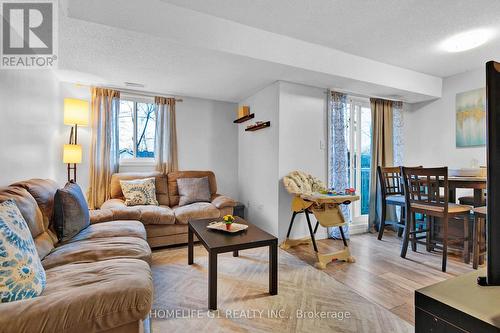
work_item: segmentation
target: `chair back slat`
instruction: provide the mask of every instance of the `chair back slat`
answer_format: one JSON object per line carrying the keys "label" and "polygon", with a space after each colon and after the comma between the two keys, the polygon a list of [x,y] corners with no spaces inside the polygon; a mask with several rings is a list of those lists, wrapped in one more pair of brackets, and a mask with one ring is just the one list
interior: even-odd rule
{"label": "chair back slat", "polygon": [[404,190],[402,185],[401,178],[401,171],[400,167],[382,167],[378,166],[377,171],[381,187],[381,192],[383,197],[391,195],[402,195]]}
{"label": "chair back slat", "polygon": [[[407,204],[410,208],[433,208],[438,210],[444,214],[446,214],[448,210],[448,167],[436,168],[411,168],[403,167],[402,169],[404,190]],[[441,196],[440,188],[444,188],[444,196]]]}

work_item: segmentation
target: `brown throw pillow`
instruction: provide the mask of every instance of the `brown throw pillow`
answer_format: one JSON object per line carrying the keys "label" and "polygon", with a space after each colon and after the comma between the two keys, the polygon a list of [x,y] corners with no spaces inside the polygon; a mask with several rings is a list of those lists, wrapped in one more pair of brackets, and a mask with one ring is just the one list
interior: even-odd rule
{"label": "brown throw pillow", "polygon": [[177,179],[178,192],[180,197],[179,202],[179,206],[182,206],[197,202],[210,202],[210,189],[209,184],[208,177],[203,177],[201,178],[181,178]]}

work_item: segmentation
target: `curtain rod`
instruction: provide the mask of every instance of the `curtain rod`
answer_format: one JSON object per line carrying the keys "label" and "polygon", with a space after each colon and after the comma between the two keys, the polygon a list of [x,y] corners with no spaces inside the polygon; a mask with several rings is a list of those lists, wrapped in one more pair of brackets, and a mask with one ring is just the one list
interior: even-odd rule
{"label": "curtain rod", "polygon": [[328,89],[326,93],[328,94],[332,92],[336,92],[348,95],[349,96],[361,98],[371,98],[382,99],[395,102],[399,102],[404,103],[404,101],[400,99],[399,100],[397,99],[384,97],[376,96],[371,96],[365,95],[358,93],[342,90],[338,90]]}
{"label": "curtain rod", "polygon": [[99,84],[99,87],[107,89],[119,90],[120,92],[138,95],[142,96],[153,97],[159,96],[160,97],[165,97],[170,98],[174,97],[176,102],[183,102],[183,99],[177,98],[174,96],[162,94],[161,93],[147,92],[136,90],[118,87],[108,86],[100,86]]}

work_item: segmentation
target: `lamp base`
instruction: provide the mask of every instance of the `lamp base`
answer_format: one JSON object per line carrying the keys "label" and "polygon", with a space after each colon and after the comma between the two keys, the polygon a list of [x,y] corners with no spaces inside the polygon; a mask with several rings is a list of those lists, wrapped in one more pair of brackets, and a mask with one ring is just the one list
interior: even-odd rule
{"label": "lamp base", "polygon": [[[67,164],[67,181],[69,182],[74,181],[72,182],[76,182],[77,166],[76,164]],[[73,176],[71,179],[71,170],[73,170]]]}

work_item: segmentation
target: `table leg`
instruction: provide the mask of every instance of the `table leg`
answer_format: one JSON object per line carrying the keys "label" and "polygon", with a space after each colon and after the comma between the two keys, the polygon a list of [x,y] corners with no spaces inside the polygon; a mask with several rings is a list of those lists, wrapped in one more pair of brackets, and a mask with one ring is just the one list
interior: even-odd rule
{"label": "table leg", "polygon": [[483,190],[481,189],[474,189],[474,207],[479,207],[483,205],[482,201],[483,197]]}
{"label": "table leg", "polygon": [[454,203],[456,203],[456,189],[450,187],[449,190],[449,202]]}
{"label": "table leg", "polygon": [[209,310],[217,310],[217,253],[209,252],[209,261],[208,284],[208,296]]}
{"label": "table leg", "polygon": [[192,265],[194,263],[193,252],[193,232],[191,229],[191,227],[188,227],[188,265]]}
{"label": "table leg", "polygon": [[233,251],[233,257],[239,257],[239,252],[240,251],[237,250]]}
{"label": "table leg", "polygon": [[269,293],[272,295],[277,295],[278,293],[278,260],[277,241],[274,241],[269,247]]}

